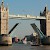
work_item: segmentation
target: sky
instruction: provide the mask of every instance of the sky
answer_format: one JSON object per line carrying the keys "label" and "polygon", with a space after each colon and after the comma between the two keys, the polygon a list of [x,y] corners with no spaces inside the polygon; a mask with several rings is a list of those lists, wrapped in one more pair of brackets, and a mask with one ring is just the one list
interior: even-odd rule
{"label": "sky", "polygon": [[[13,14],[17,15],[18,14],[23,15],[27,15],[27,14],[35,16],[40,16],[40,11],[44,12],[43,11],[45,6],[47,5],[47,6],[50,11],[50,0],[4,0],[5,7],[6,7],[8,2],[9,14]],[[11,36],[16,36],[21,37],[19,38],[26,36],[24,35],[28,35],[34,32],[31,26],[29,25],[32,23],[36,23],[36,24],[40,29],[40,22],[32,19],[33,20],[23,20],[13,19],[9,19],[9,30],[16,24],[14,23],[19,23],[19,24],[12,33]],[[3,0],[0,0],[0,5],[1,3],[1,1]]]}
{"label": "sky", "polygon": [[[50,0],[4,0],[5,6],[8,2],[9,11],[10,9],[9,13],[12,14],[26,14],[35,15],[39,15],[40,11],[42,11],[47,4],[49,11],[50,9]],[[1,2],[3,0],[0,0],[0,4]]]}

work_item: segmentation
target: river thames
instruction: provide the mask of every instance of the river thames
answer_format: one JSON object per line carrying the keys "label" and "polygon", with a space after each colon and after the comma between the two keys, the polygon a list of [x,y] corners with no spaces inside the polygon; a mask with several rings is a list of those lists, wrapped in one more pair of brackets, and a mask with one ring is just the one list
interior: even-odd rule
{"label": "river thames", "polygon": [[14,44],[11,46],[0,46],[0,50],[50,50],[50,46],[41,46],[43,45],[39,46],[34,46],[21,44]]}

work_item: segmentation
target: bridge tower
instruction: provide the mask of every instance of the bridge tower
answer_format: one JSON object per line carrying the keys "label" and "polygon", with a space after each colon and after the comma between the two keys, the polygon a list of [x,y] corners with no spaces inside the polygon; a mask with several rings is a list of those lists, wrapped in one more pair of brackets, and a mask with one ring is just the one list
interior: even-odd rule
{"label": "bridge tower", "polygon": [[7,6],[5,9],[4,5],[4,2],[2,1],[0,8],[0,34],[8,34],[8,17],[9,11]]}
{"label": "bridge tower", "polygon": [[40,28],[43,33],[47,36],[50,36],[50,12],[47,7],[47,5],[42,13],[40,11],[40,16],[45,16],[47,18],[44,20],[40,20]]}
{"label": "bridge tower", "polygon": [[4,7],[4,3],[3,0],[2,1],[0,8],[0,45],[12,45],[12,39],[9,35],[8,37],[8,21],[9,11],[8,7]]}

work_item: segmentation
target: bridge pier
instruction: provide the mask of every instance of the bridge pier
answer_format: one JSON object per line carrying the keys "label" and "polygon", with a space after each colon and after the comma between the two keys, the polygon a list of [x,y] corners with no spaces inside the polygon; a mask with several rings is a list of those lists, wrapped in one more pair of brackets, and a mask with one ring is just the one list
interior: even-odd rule
{"label": "bridge pier", "polygon": [[6,45],[7,46],[8,45],[12,45],[12,38],[10,36],[6,35],[0,35],[0,45],[3,45],[1,46]]}

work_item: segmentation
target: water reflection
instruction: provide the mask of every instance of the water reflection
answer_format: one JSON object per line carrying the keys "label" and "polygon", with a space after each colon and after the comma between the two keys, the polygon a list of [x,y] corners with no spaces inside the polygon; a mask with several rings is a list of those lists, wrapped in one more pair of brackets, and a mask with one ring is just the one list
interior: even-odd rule
{"label": "water reflection", "polygon": [[21,44],[14,44],[11,46],[2,46],[1,45],[0,50],[50,50],[50,46],[34,46]]}

